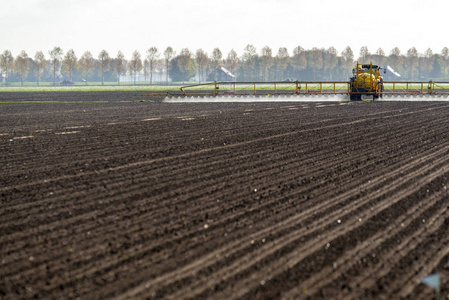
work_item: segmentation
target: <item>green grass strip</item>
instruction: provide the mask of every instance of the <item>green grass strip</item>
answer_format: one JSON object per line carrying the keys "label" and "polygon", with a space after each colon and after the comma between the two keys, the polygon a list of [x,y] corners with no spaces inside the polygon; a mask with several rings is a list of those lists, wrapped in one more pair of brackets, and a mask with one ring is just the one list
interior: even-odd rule
{"label": "green grass strip", "polygon": [[77,92],[116,91],[137,91],[142,92],[175,91],[179,91],[179,86],[57,86],[53,87],[47,86],[38,87],[34,86],[35,87],[26,86],[22,87],[0,87],[0,92]]}

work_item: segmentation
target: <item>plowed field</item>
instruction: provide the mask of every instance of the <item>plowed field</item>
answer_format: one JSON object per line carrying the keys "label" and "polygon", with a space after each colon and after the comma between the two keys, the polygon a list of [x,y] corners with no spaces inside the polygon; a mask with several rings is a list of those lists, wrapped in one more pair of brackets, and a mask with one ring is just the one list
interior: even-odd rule
{"label": "plowed field", "polygon": [[0,298],[95,299],[432,299],[434,291],[420,282],[422,278],[433,273],[441,273],[442,297],[449,294],[449,197],[447,189],[449,178],[449,102],[367,102],[161,103],[139,102],[143,97],[135,93],[81,93],[9,94],[3,93],[0,106]]}

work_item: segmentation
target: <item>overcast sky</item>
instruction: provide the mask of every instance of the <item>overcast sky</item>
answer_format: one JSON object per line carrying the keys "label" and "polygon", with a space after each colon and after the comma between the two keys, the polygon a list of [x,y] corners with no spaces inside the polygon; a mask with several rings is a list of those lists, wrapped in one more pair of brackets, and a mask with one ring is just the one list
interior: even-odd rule
{"label": "overcast sky", "polygon": [[241,56],[246,45],[253,44],[259,52],[265,45],[271,47],[275,55],[280,47],[287,47],[290,53],[298,45],[306,49],[335,47],[339,54],[347,46],[351,47],[357,58],[361,46],[367,46],[372,54],[381,46],[388,55],[392,48],[397,47],[404,53],[413,46],[422,54],[428,47],[438,54],[445,45],[449,47],[447,10],[449,2],[441,0],[384,0],[370,1],[352,0],[346,1],[322,0],[144,0],[0,0],[0,51],[9,50],[16,56],[23,49],[33,58],[35,52],[41,50],[48,56],[48,51],[58,45],[65,51],[73,48],[79,58],[87,49],[96,57],[103,48],[114,58],[120,49],[128,58],[134,50],[140,51],[143,57],[148,48],[155,46],[162,52],[169,45],[179,53],[183,47],[195,51],[201,47],[209,53],[216,47],[220,48],[225,56],[233,48]]}

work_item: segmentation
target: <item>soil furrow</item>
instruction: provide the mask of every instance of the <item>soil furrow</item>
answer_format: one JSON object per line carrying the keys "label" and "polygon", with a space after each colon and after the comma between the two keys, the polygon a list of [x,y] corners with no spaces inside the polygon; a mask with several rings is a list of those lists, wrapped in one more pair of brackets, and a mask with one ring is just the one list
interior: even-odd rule
{"label": "soil furrow", "polygon": [[[308,225],[307,229],[301,228],[290,233],[282,238],[283,242],[277,240],[267,244],[264,248],[270,249],[263,255],[248,254],[249,257],[244,256],[220,272],[229,276],[233,276],[225,269],[234,268],[234,272],[239,272],[243,269],[242,261],[251,261],[251,265],[255,264],[264,257],[280,249],[294,240],[300,239],[300,237],[315,231],[328,227],[331,223],[335,222],[337,218],[342,218],[364,204],[370,202],[371,199],[366,196],[364,197],[362,202],[356,205],[353,201],[350,208],[343,207],[326,216],[313,224]],[[195,265],[188,265],[185,272],[181,273],[179,269],[177,270],[175,274],[169,273],[165,274],[157,278],[155,282],[151,281],[144,284],[146,285],[153,286],[158,286],[163,282],[165,286],[171,282],[175,282],[181,279],[181,276],[192,276],[189,274],[199,272],[199,270],[191,269],[195,266],[206,267],[213,263],[215,254],[211,257],[203,259],[207,260],[205,261],[196,262]],[[313,211],[308,210],[276,225],[281,230],[283,230],[285,226],[294,226],[296,222],[306,215],[313,215]],[[274,235],[275,233],[274,228],[266,228],[266,229],[251,236],[254,240],[261,240],[269,234]],[[224,249],[219,251],[216,256],[222,257],[226,252],[229,256],[233,252],[238,250],[240,242],[235,244],[229,245]],[[425,170],[431,169],[434,166],[426,166],[411,173],[413,174],[407,176],[412,178],[410,179],[399,178],[398,181],[414,180],[414,176],[418,176]],[[378,198],[383,194],[395,189],[388,186],[383,193],[376,191],[374,197]],[[205,287],[203,282],[197,279],[196,286],[202,291]],[[250,282],[240,280],[238,284],[243,286],[238,290],[244,290],[244,286]],[[139,289],[135,289],[131,294],[127,294],[126,297],[136,295],[141,292]],[[393,201],[385,201],[388,203],[380,202],[388,207],[393,204]],[[446,162],[447,161],[444,156],[443,159],[439,159],[438,163]],[[323,209],[323,206],[315,207],[313,208],[317,211]],[[398,169],[392,172],[395,175],[403,170]],[[443,152],[448,151],[445,148],[444,151],[437,151],[438,156]],[[341,235],[341,231],[332,236],[335,237]],[[224,280],[225,276],[217,276],[220,280]],[[375,184],[370,182],[364,185],[373,185]],[[341,199],[348,199],[345,194]],[[266,270],[271,274],[273,274],[272,270]],[[296,261],[298,256],[296,256],[296,259],[292,258],[288,260],[295,260]],[[359,191],[358,187],[355,192],[356,193],[360,192]],[[331,200],[329,203],[333,204],[335,202]],[[360,226],[356,222],[354,226]],[[207,278],[207,279],[210,284],[210,278]],[[303,247],[306,249],[311,249],[308,247]],[[189,291],[193,288],[189,286]],[[378,180],[384,181],[384,178]],[[368,216],[363,216],[364,218],[368,218]],[[406,192],[410,193],[411,189]],[[382,210],[383,206],[378,209]],[[263,280],[264,276],[260,279]],[[387,179],[389,176],[385,176]],[[288,223],[294,223],[291,225]]]}
{"label": "soil furrow", "polygon": [[[296,247],[292,252],[283,255],[281,260],[275,261],[269,266],[265,266],[259,269],[257,275],[250,278],[240,279],[235,288],[239,291],[239,295],[228,295],[230,291],[226,291],[222,294],[218,293],[219,296],[231,299],[237,298],[249,293],[253,289],[260,285],[260,283],[268,278],[278,276],[294,267],[309,255],[322,249],[326,244],[326,242],[332,244],[336,238],[345,234],[350,231],[352,231],[363,224],[359,224],[358,220],[353,220],[348,223],[343,230],[327,231],[325,237],[318,237],[311,240],[308,245]],[[389,198],[382,202],[373,209],[371,215],[362,215],[361,219],[368,219],[372,218],[389,206],[403,198],[402,196],[398,199],[393,199]],[[425,180],[429,182],[441,174],[440,171],[428,178]],[[241,272],[246,268],[240,265],[236,271]],[[292,240],[288,240],[285,244],[294,242]],[[319,227],[314,227],[315,231],[319,231]],[[204,287],[200,287],[200,291],[204,291]],[[298,239],[297,236],[292,236],[293,239]],[[276,246],[280,248],[278,242],[276,242]],[[415,191],[407,193],[410,195]],[[259,255],[256,255],[257,259],[259,259]],[[193,293],[189,295],[195,297]],[[226,277],[221,279],[222,280],[226,280]],[[252,263],[256,260],[253,258]],[[232,272],[230,275],[233,276]]]}
{"label": "soil furrow", "polygon": [[[421,221],[421,214],[438,203],[440,207],[442,203],[441,197],[443,193],[441,192],[426,200],[425,204],[418,203],[384,229],[379,231],[368,239],[363,240],[359,245],[350,251],[346,251],[344,255],[334,262],[332,267],[327,267],[314,276],[301,283],[301,285],[285,294],[287,298],[299,298],[306,290],[308,295],[313,295],[318,292],[325,286],[333,282],[337,282],[340,277],[356,264],[360,264],[362,260],[374,253],[378,256],[382,256],[382,260],[387,260],[388,264],[378,264],[366,269],[364,273],[360,274],[349,283],[352,292],[360,288],[365,288],[365,282],[370,282],[375,275],[386,275],[391,267],[398,258],[406,254],[406,248],[413,248],[419,239],[436,230],[443,225],[445,219],[443,215],[447,209],[445,205],[436,212],[431,218],[433,223],[429,232],[426,227],[420,227],[411,235],[408,227],[412,222]],[[383,253],[382,245],[388,241],[393,241],[398,234],[397,241],[400,240],[400,244],[395,246],[392,250],[387,253]],[[334,271],[337,267],[340,273],[336,274]],[[380,247],[381,251],[377,250]]]}
{"label": "soil furrow", "polygon": [[[301,299],[348,298],[384,299],[397,297],[424,299],[433,294],[419,282],[422,276],[437,272],[442,273],[442,283],[448,282],[444,263],[448,256],[446,191],[449,175],[448,102],[413,102],[281,103],[140,103],[141,93],[84,93],[81,102],[77,93],[9,94],[2,106],[0,152],[4,159],[0,185],[0,299],[30,298],[143,298],[202,299],[206,298]],[[43,105],[25,100],[43,100],[56,102]]]}

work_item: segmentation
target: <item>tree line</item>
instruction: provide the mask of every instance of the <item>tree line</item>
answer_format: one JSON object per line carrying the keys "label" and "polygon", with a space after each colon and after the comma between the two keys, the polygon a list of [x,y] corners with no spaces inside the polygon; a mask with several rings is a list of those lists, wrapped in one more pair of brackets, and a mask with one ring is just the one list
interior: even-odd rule
{"label": "tree line", "polygon": [[90,51],[86,51],[78,58],[73,49],[64,53],[60,46],[48,51],[48,57],[41,51],[36,52],[34,57],[29,57],[26,51],[21,51],[15,58],[8,49],[0,54],[0,79],[7,83],[14,82],[36,82],[37,86],[42,81],[52,82],[55,86],[59,80],[82,81],[87,85],[88,81],[115,82],[120,85],[120,78],[127,75],[132,77],[135,84],[139,75],[144,75],[144,81],[153,84],[153,78],[157,74],[159,79],[158,83],[216,80],[219,68],[224,67],[236,76],[236,81],[282,81],[286,80],[311,81],[347,81],[356,61],[384,66],[388,65],[403,76],[389,79],[396,80],[418,81],[437,80],[447,80],[449,76],[449,50],[445,46],[440,53],[434,53],[430,48],[420,54],[414,46],[402,54],[397,46],[387,55],[381,47],[372,54],[366,46],[361,47],[357,58],[349,46],[340,53],[333,47],[326,49],[311,48],[307,50],[298,45],[290,54],[286,47],[279,48],[276,53],[268,46],[258,50],[252,45],[247,45],[240,57],[233,48],[225,57],[220,49],[216,48],[209,54],[200,48],[194,52],[184,47],[178,54],[171,46],[161,51],[154,47],[148,48],[143,57],[137,49],[128,60],[120,50],[114,58],[104,49],[95,58]]}

